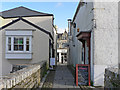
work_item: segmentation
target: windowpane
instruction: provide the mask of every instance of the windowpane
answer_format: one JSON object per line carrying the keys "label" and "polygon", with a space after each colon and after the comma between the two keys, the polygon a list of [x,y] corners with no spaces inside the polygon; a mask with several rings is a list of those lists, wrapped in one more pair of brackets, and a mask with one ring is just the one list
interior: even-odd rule
{"label": "windowpane", "polygon": [[16,44],[17,46],[18,42],[18,38],[14,38],[14,44]]}
{"label": "windowpane", "polygon": [[22,51],[23,51],[23,45],[19,45],[19,50]]}
{"label": "windowpane", "polygon": [[26,44],[29,45],[29,38],[26,39]]}
{"label": "windowpane", "polygon": [[29,51],[29,38],[26,38],[26,51]]}
{"label": "windowpane", "polygon": [[29,45],[26,45],[26,51],[29,51]]}
{"label": "windowpane", "polygon": [[18,44],[23,44],[23,38],[19,38]]}
{"label": "windowpane", "polygon": [[24,42],[23,41],[24,39],[20,37],[14,37],[14,50],[17,51],[23,51],[24,49]]}
{"label": "windowpane", "polygon": [[11,44],[11,38],[9,36],[8,40],[8,44]]}
{"label": "windowpane", "polygon": [[11,37],[8,37],[8,51],[11,51]]}
{"label": "windowpane", "polygon": [[29,41],[25,41],[27,42],[25,43],[29,45]]}
{"label": "windowpane", "polygon": [[17,51],[18,51],[18,45],[14,45],[14,50]]}
{"label": "windowpane", "polygon": [[8,45],[8,51],[11,51],[11,45]]}

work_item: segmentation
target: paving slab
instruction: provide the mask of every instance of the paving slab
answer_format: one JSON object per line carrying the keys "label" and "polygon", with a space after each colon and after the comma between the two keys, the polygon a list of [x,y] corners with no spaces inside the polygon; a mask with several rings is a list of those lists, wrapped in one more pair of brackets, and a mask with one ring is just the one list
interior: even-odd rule
{"label": "paving slab", "polygon": [[75,86],[74,79],[73,75],[72,74],[67,67],[67,65],[65,64],[59,64],[56,69],[55,74],[55,76],[53,84],[53,90],[56,88],[56,89],[61,88],[66,90],[71,89],[72,90],[73,88],[73,90],[77,88],[79,88],[79,90],[80,90],[80,87],[78,86],[79,87]]}

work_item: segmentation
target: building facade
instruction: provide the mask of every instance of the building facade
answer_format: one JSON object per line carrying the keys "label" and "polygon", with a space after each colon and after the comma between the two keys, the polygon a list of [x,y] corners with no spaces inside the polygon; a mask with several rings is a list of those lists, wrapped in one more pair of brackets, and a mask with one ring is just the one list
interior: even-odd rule
{"label": "building facade", "polygon": [[25,64],[36,63],[40,62],[44,60],[47,60],[49,64],[49,62],[50,58],[55,57],[54,53],[55,48],[54,43],[54,30],[53,26],[54,18],[53,14],[49,14],[36,11],[32,10],[28,8],[24,7],[21,6],[16,8],[1,12],[0,14],[1,16],[2,24],[0,30],[0,44],[1,42],[0,49],[0,68],[0,76],[10,73],[14,64]]}
{"label": "building facade", "polygon": [[104,78],[105,68],[112,67],[118,67],[118,3],[116,2],[87,2],[85,0],[81,1],[80,1],[75,14],[72,21],[69,20],[69,32],[68,37],[69,39],[68,44],[69,42],[68,55],[68,65],[75,67],[77,63],[78,64],[90,65],[90,74],[91,82],[92,82],[94,86],[104,86]]}
{"label": "building facade", "polygon": [[67,47],[66,46],[68,35],[66,31],[65,32],[61,34],[59,32],[57,35],[57,61],[62,63],[67,62]]}

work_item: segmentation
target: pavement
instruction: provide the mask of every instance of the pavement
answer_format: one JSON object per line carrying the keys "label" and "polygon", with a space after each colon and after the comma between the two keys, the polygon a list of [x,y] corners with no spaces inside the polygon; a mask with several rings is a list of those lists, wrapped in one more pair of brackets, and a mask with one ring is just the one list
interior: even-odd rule
{"label": "pavement", "polygon": [[55,73],[54,81],[53,84],[53,88],[69,88],[67,89],[75,88],[79,88],[79,90],[80,90],[80,87],[75,85],[75,83],[74,78],[72,74],[67,67],[67,66],[66,62],[65,64],[60,64],[60,62],[57,66]]}

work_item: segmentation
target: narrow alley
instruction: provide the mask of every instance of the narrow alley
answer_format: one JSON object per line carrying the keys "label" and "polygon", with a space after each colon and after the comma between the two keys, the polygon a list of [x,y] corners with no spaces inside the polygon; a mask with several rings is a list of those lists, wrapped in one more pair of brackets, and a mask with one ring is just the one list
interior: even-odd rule
{"label": "narrow alley", "polygon": [[120,13],[119,15],[120,7],[120,0],[108,0],[107,2],[103,0],[102,1],[98,0],[55,0],[33,0],[33,2],[26,0],[20,0],[23,2],[15,2],[19,0],[17,0],[10,2],[6,2],[6,0],[2,0],[0,11],[0,90],[28,89],[33,90],[39,90],[48,89],[52,90],[56,89],[75,90],[73,89],[82,90],[113,90],[114,88],[120,90],[120,53],[119,55],[120,47],[119,49],[120,43]]}
{"label": "narrow alley", "polygon": [[67,65],[65,64],[59,64],[56,69],[54,81],[53,88],[80,88],[76,86],[74,82],[75,82],[74,79],[73,75],[71,73],[67,67]]}
{"label": "narrow alley", "polygon": [[[78,89],[77,88],[80,90],[80,87],[75,85],[75,81],[73,76],[69,69],[68,68],[66,63],[62,64],[58,63],[57,67],[56,67],[54,75],[53,74],[54,71],[50,71],[51,75],[49,74],[48,73],[48,77],[47,77],[45,82],[43,86],[43,88],[51,88],[55,89],[59,88],[64,89],[62,88],[67,89],[74,89],[72,88],[76,89],[74,88]],[[53,81],[51,84],[51,80],[53,80]],[[49,85],[53,85],[52,86],[48,86]],[[44,85],[48,85],[46,86]]]}

